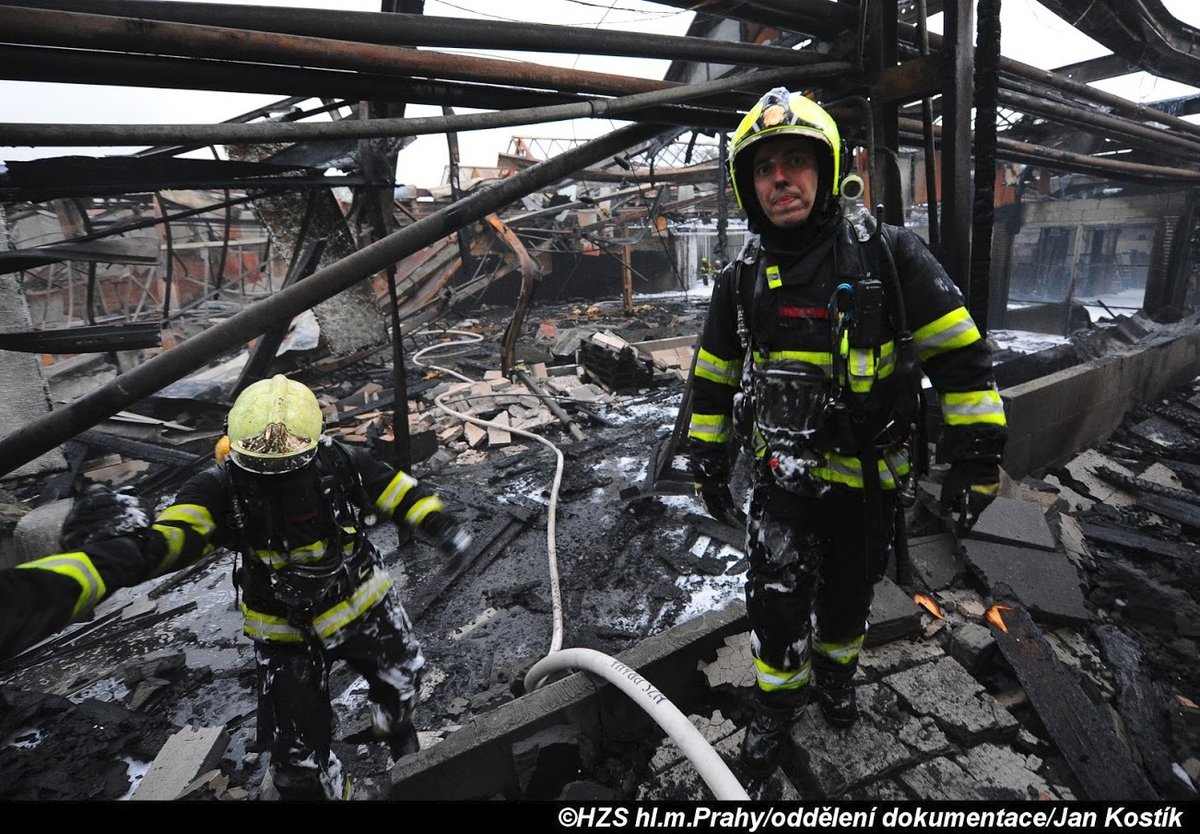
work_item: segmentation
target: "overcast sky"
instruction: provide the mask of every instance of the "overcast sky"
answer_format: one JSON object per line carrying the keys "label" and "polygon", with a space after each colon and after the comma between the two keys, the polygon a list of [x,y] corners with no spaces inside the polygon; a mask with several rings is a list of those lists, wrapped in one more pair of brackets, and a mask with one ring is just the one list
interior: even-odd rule
{"label": "overcast sky", "polygon": [[[184,124],[221,122],[284,97],[276,96],[0,81],[0,111],[7,122]],[[503,5],[490,0],[426,0],[425,13],[450,17],[513,20],[668,34],[685,34],[692,13],[640,0],[531,0]],[[1002,0],[1002,52],[1008,57],[1046,70],[1106,54],[1107,50],[1085,37],[1032,0]],[[460,158],[464,165],[495,165],[497,153],[505,151],[512,136],[592,138],[619,124],[604,119],[566,122],[460,133]],[[657,79],[662,78],[670,62],[664,60],[544,54],[506,54],[505,58]],[[446,158],[446,140],[441,136],[421,136],[401,153],[396,180],[423,186],[439,185]],[[1096,87],[1139,101],[1152,101],[1195,93],[1198,89],[1142,75],[1104,81]],[[130,152],[139,148],[16,148],[0,145],[0,160],[14,161],[72,154],[97,156]],[[377,12],[379,0],[257,0],[258,5],[295,6]],[[1165,8],[1181,20],[1200,29],[1200,3],[1195,0],[1162,0]],[[410,116],[440,115],[440,108],[411,106]],[[931,30],[940,31],[940,15],[930,20]],[[509,16],[494,13],[502,8]]]}

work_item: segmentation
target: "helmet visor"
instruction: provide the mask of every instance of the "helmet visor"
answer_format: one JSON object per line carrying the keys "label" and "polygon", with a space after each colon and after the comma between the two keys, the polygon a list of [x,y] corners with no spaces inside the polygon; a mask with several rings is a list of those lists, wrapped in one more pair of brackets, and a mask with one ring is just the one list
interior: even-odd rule
{"label": "helmet visor", "polygon": [[272,422],[258,435],[244,438],[232,444],[229,454],[234,463],[243,469],[258,474],[277,474],[294,471],[304,466],[314,457],[316,450],[316,439],[295,434],[282,422]]}

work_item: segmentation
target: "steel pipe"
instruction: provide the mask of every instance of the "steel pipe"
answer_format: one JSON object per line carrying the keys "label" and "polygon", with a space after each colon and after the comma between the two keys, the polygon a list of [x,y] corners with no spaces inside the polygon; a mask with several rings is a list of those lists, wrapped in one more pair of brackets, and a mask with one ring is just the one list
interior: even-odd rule
{"label": "steel pipe", "polygon": [[[1152,181],[1161,183],[1185,181],[1192,183],[1200,183],[1200,171],[1187,169],[1120,161],[1112,158],[1090,156],[1009,139],[1001,136],[997,138],[997,155],[1000,159],[1076,171],[1095,176],[1116,179],[1132,179],[1142,182]],[[920,120],[901,118],[898,123],[905,138],[911,139],[923,135],[923,126]],[[934,134],[939,144],[941,140],[941,126],[935,126]]]}
{"label": "steel pipe", "polygon": [[[107,53],[84,50],[0,45],[0,79],[176,89],[212,90],[232,92],[292,95],[300,90],[307,98],[388,101],[479,109],[507,109],[586,101],[582,95],[475,83],[400,78],[357,72],[257,65],[248,63]],[[638,115],[646,121],[666,124],[678,118],[698,127],[726,129],[734,108],[692,107],[672,116],[667,108],[649,108]]]}
{"label": "steel pipe", "polygon": [[253,55],[256,62],[488,82],[610,95],[657,90],[671,86],[661,81],[461,55],[324,38],[274,34],[195,24],[185,24],[0,5],[0,17],[4,22],[3,40],[10,43],[242,61]]}
{"label": "steel pipe", "polygon": [[326,10],[203,2],[158,2],[154,0],[10,0],[8,5],[169,22],[201,24],[279,34],[289,34],[395,46],[511,50],[657,58],[755,66],[788,66],[822,60],[821,56],[769,45],[716,41],[705,38],[510,21],[459,19],[432,15]]}
{"label": "steel pipe", "polygon": [[646,107],[663,106],[738,90],[758,91],[776,84],[801,81],[808,82],[845,75],[853,66],[842,61],[796,67],[769,69],[691,85],[674,85],[669,88],[610,99],[591,99],[576,103],[484,113],[401,119],[344,120],[324,123],[277,122],[249,124],[223,123],[212,125],[119,125],[18,123],[0,124],[0,141],[9,146],[57,146],[157,144],[246,144],[311,141],[329,139],[395,137],[486,129],[585,118],[603,118],[631,114]]}

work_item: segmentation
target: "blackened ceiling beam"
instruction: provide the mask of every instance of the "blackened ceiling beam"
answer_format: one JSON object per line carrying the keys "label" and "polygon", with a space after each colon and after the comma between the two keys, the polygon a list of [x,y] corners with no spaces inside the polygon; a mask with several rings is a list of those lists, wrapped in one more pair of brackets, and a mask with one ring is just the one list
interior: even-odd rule
{"label": "blackened ceiling beam", "polygon": [[[1081,173],[1117,181],[1127,181],[1160,185],[1200,184],[1200,171],[1175,167],[1129,162],[1109,156],[1092,156],[1045,146],[1038,146],[1001,136],[997,140],[997,157],[1002,160],[1066,171]],[[911,142],[917,141],[923,135],[920,120],[900,118],[899,123],[902,138]],[[935,141],[940,145],[942,139],[940,126],[934,126]]]}
{"label": "blackened ceiling beam", "polygon": [[12,0],[8,5],[150,20],[196,24],[387,45],[552,52],[720,62],[750,66],[793,66],[797,54],[788,48],[745,43],[715,41],[701,38],[521,22],[460,19],[430,15],[324,10],[196,2],[157,2],[153,0]]}
{"label": "blackened ceiling beam", "polygon": [[22,162],[6,162],[7,171],[0,175],[0,201],[25,201],[38,202],[65,197],[148,193],[166,189],[260,189],[280,185],[298,188],[346,186],[360,184],[360,177],[327,177],[317,174],[305,175],[294,167],[263,163],[160,157],[148,158],[114,156],[101,158],[70,156]]}
{"label": "blackened ceiling beam", "polygon": [[0,5],[0,17],[5,23],[1,38],[12,44],[74,48],[237,61],[253,56],[258,63],[372,72],[400,77],[421,77],[504,84],[607,95],[646,92],[668,86],[663,81],[414,49],[294,35],[284,35],[193,24],[182,24]]}
{"label": "blackened ceiling beam", "polygon": [[1050,71],[1054,74],[1073,81],[1086,84],[1130,74],[1139,71],[1139,67],[1127,58],[1119,55],[1111,54],[1105,56],[1058,67]]}
{"label": "blackened ceiling beam", "polygon": [[[271,122],[250,124],[224,123],[212,125],[73,125],[34,123],[1,125],[0,131],[8,144],[47,146],[122,145],[152,143],[231,144],[409,136],[540,123],[579,118],[606,118],[616,116],[630,120],[641,120],[638,113],[645,107],[672,106],[693,100],[704,100],[714,95],[742,91],[752,97],[764,88],[791,82],[812,83],[842,76],[853,68],[843,61],[755,71],[690,85],[678,85],[616,98],[592,99],[581,103],[471,114],[405,119],[342,120],[334,122]],[[686,110],[680,110],[671,121],[676,125],[689,125]]]}
{"label": "blackened ceiling beam", "polygon": [[1194,86],[1200,78],[1200,30],[1183,23],[1169,13],[1159,0],[1040,0],[1041,4],[1080,31],[1140,68],[1154,75]]}
{"label": "blackened ceiling beam", "polygon": [[653,0],[660,5],[721,17],[725,17],[775,28],[827,38],[857,28],[859,13],[857,6],[830,0],[709,0],[699,3],[694,0]]}
{"label": "blackened ceiling beam", "polygon": [[[301,92],[304,97],[355,100],[379,100],[480,109],[527,107],[585,101],[586,97],[580,94],[469,82],[399,78],[372,73],[263,65],[244,62],[207,60],[199,58],[178,58],[73,49],[0,45],[0,79],[33,81],[268,94],[286,96]],[[725,124],[727,117],[721,110],[712,112],[717,124]]]}
{"label": "blackened ceiling beam", "polygon": [[19,352],[60,354],[105,352],[120,350],[132,350],[161,347],[161,324],[155,321],[85,326],[47,330],[0,333],[0,349]]}

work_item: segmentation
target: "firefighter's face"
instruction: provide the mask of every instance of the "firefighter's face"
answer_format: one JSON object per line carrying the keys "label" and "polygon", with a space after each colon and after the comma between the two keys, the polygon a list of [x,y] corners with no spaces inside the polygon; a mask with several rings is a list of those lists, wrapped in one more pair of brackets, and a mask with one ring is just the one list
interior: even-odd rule
{"label": "firefighter's face", "polygon": [[794,228],[804,223],[809,217],[814,206],[819,177],[816,150],[811,140],[793,137],[765,140],[755,151],[753,159],[753,179],[756,196],[763,213],[771,224],[782,229]]}

